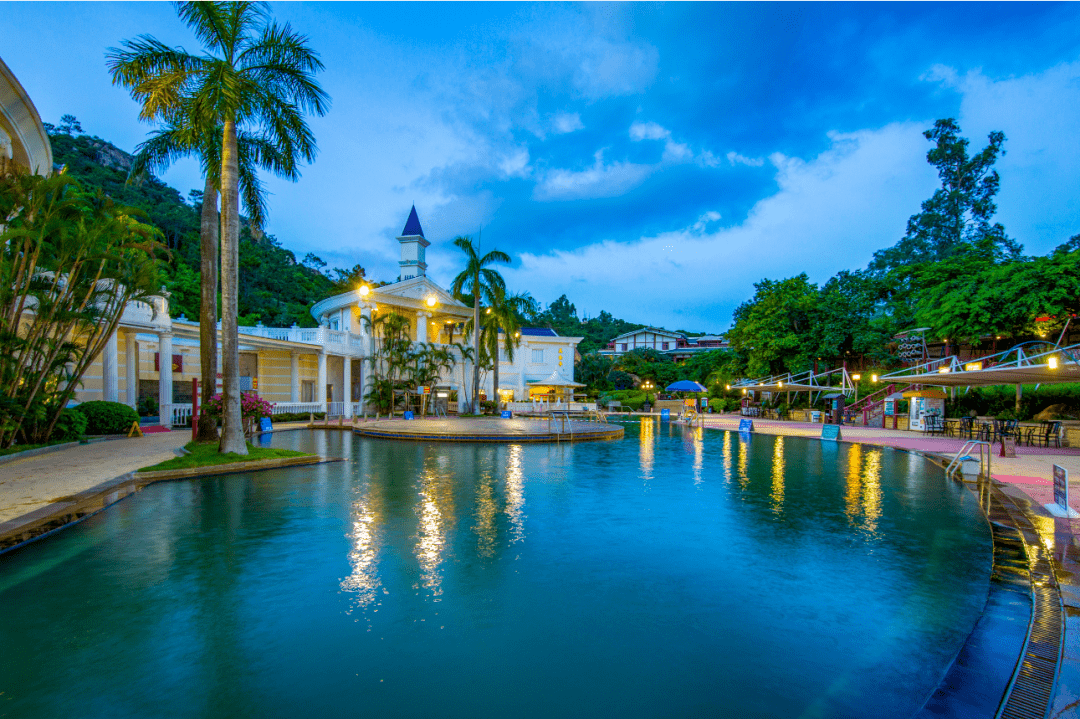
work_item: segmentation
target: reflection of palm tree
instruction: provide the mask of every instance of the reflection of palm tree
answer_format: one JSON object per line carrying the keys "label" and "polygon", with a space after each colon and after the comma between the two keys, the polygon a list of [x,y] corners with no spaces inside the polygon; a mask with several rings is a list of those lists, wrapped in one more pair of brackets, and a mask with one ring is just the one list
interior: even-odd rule
{"label": "reflection of palm tree", "polygon": [[[454,296],[460,300],[467,293],[472,295],[474,308],[473,327],[480,326],[480,297],[498,288],[505,292],[505,283],[500,273],[486,266],[499,262],[510,263],[510,257],[505,253],[494,249],[481,257],[469,236],[458,236],[452,243],[466,254],[466,268],[454,278],[451,288]],[[480,333],[473,331],[473,354],[476,361],[473,368],[472,395],[472,413],[479,413],[479,393],[480,377],[479,373]]]}
{"label": "reflection of palm tree", "polygon": [[220,451],[247,454],[241,421],[237,321],[239,217],[239,171],[238,136],[245,128],[258,127],[282,157],[314,159],[315,141],[303,117],[305,110],[324,115],[329,98],[311,75],[323,68],[315,52],[307,46],[307,38],[284,26],[269,21],[263,5],[246,2],[186,2],[178,4],[178,14],[210,52],[197,56],[169,47],[148,35],[123,43],[124,50],[111,50],[108,56],[114,83],[129,86],[135,99],[143,103],[142,118],[171,118],[188,113],[197,127],[222,127],[221,171],[222,281],[222,351],[224,382],[224,417]]}
{"label": "reflection of palm tree", "polygon": [[[149,139],[139,145],[128,178],[139,178],[147,172],[164,172],[173,161],[185,156],[196,155],[201,161],[205,182],[202,201],[200,229],[200,326],[201,402],[205,405],[216,392],[217,363],[217,318],[219,217],[217,209],[221,164],[220,160],[223,126],[200,128],[189,110],[183,108],[173,112],[166,125],[156,130]],[[264,226],[266,211],[266,196],[257,175],[256,165],[294,181],[299,178],[296,158],[282,155],[276,146],[265,138],[240,130],[237,140],[239,185],[251,226],[259,234]],[[208,413],[198,417],[198,439],[204,441],[217,440],[217,422]]]}

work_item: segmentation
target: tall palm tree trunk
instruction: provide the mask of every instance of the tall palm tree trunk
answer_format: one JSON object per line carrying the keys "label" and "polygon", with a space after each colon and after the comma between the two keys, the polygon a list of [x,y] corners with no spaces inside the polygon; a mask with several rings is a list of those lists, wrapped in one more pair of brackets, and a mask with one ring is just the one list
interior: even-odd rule
{"label": "tall palm tree trunk", "polygon": [[[217,338],[217,310],[219,237],[220,220],[217,206],[218,192],[212,180],[208,177],[204,188],[200,227],[201,277],[200,340],[201,387],[200,400],[204,408],[215,392],[218,367]],[[202,441],[218,440],[216,419],[204,413],[198,419],[197,440]]]}
{"label": "tall palm tree trunk", "polygon": [[480,409],[479,390],[480,384],[479,373],[480,369],[479,365],[480,327],[479,297],[480,293],[479,281],[481,281],[477,275],[474,285],[474,309],[473,338],[474,360],[472,390],[472,414],[480,414]]}
{"label": "tall palm tree trunk", "polygon": [[239,215],[237,143],[235,121],[230,118],[224,122],[221,181],[221,214],[223,231],[221,260],[222,310],[223,417],[223,428],[219,448],[222,453],[248,454],[242,423],[239,376],[238,329],[238,269]]}

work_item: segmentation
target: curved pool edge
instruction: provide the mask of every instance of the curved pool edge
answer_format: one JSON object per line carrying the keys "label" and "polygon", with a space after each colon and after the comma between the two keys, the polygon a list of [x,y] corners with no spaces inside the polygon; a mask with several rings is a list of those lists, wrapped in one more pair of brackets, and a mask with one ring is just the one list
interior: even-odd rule
{"label": "curved pool edge", "polygon": [[144,472],[129,472],[27,513],[0,523],[0,556],[72,526],[157,482],[192,479],[215,475],[248,473],[284,467],[305,466],[340,461],[344,459],[312,455],[299,457],[288,457],[175,470]]}
{"label": "curved pool edge", "polygon": [[[1003,483],[981,477],[976,483],[955,480],[974,494],[990,530],[994,549],[986,607],[970,633],[943,675],[942,680],[912,719],[929,719],[933,717],[986,717],[990,719],[1039,719],[1050,716],[1054,707],[1067,639],[1066,612],[1057,576],[1073,578],[1080,593],[1080,574],[1065,567],[1048,549],[1036,527],[1037,517],[1031,511],[1031,504],[1019,503],[1003,490]],[[1017,590],[1012,584],[1018,579],[1023,582],[1028,602],[1027,620],[1015,662],[1005,678],[986,676],[971,668],[984,641],[1000,639],[1000,621],[1008,621],[1008,594]],[[862,438],[857,441],[838,439],[837,443],[865,445],[918,455],[943,470],[953,456],[878,443]],[[996,681],[1004,690],[999,699],[987,703],[982,695],[987,685]],[[782,436],[811,441],[815,438],[764,432],[761,436]],[[705,425],[704,429],[733,432],[738,430]],[[1022,562],[1017,562],[1017,545],[1023,550]]]}

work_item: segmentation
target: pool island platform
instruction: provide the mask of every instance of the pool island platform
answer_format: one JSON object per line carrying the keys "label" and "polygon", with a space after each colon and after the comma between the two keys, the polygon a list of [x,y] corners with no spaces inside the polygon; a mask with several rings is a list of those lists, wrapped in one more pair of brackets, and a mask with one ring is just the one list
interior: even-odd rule
{"label": "pool island platform", "polygon": [[622,426],[602,422],[555,418],[530,419],[474,418],[420,418],[411,420],[395,419],[368,421],[352,427],[352,431],[358,435],[378,438],[423,441],[483,442],[568,442],[621,439],[626,431]]}

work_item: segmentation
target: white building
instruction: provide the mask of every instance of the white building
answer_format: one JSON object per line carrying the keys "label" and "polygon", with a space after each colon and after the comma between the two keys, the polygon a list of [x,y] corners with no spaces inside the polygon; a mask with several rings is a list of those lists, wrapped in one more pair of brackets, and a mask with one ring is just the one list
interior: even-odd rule
{"label": "white building", "polygon": [[[326,412],[331,416],[351,417],[365,412],[363,399],[371,373],[370,358],[380,342],[369,321],[391,311],[408,318],[410,340],[440,344],[470,342],[460,333],[473,312],[426,276],[426,249],[429,245],[413,207],[399,242],[401,246],[401,280],[378,288],[367,286],[319,301],[310,310],[320,326],[315,328],[239,327],[241,387],[277,404],[277,412]],[[156,394],[162,414],[183,425],[191,412],[191,380],[200,377],[198,322],[169,318],[167,297],[159,301],[156,315],[148,305],[132,304],[125,312],[117,332],[86,374],[77,400],[107,399],[135,406],[141,395]],[[499,374],[499,397],[505,402],[566,400],[574,383],[574,351],[582,337],[558,337],[552,330],[524,328],[512,361],[502,352]],[[456,392],[461,403],[471,391],[472,365],[460,362],[438,384]],[[494,398],[493,372],[482,372],[481,399]]]}
{"label": "white building", "polygon": [[727,349],[730,343],[721,335],[703,335],[696,337],[688,337],[684,334],[651,327],[645,327],[622,334],[611,340],[605,349],[598,350],[598,354],[614,358],[638,348],[648,348],[671,356],[676,360],[684,360],[695,354],[718,349]]}

